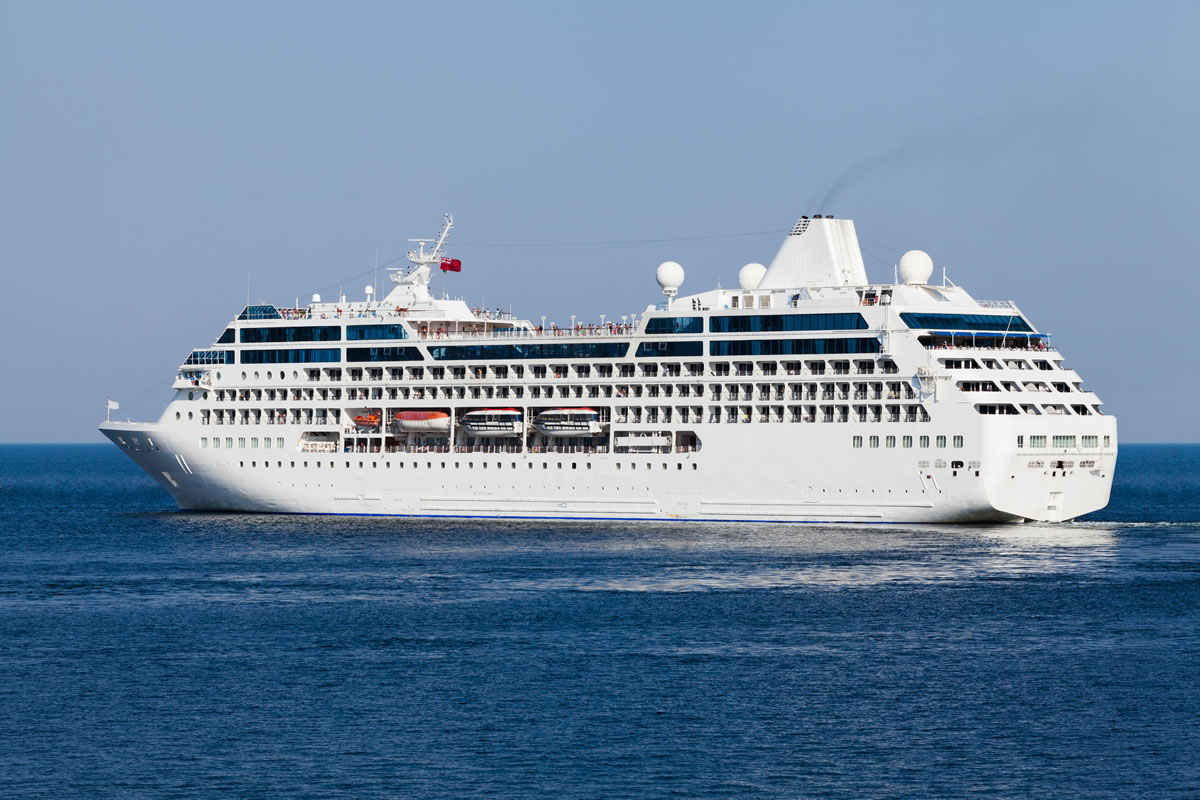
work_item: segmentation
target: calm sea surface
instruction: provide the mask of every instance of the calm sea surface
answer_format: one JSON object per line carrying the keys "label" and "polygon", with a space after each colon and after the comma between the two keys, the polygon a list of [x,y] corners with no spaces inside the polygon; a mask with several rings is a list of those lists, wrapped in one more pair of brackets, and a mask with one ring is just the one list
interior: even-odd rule
{"label": "calm sea surface", "polygon": [[183,513],[113,446],[0,446],[0,795],[7,797],[848,797],[1200,797],[1200,446],[1123,446],[1111,506],[1082,522],[1053,526],[885,528],[748,525],[502,523]]}

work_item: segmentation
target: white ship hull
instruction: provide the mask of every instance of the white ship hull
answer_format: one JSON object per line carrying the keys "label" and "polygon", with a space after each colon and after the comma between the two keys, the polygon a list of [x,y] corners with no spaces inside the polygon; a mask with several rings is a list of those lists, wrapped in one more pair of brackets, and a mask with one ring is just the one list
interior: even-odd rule
{"label": "white ship hull", "polygon": [[[980,469],[917,468],[913,450],[849,450],[844,442],[856,430],[871,436],[878,426],[838,425],[836,431],[811,430],[792,438],[781,438],[772,426],[733,425],[709,434],[701,451],[669,454],[555,453],[311,453],[198,449],[191,436],[182,438],[156,425],[107,423],[100,429],[113,440],[139,438],[142,449],[126,452],[170,493],[181,509],[279,513],[573,519],[876,523],[959,523],[1069,520],[1107,505],[1117,449],[1101,454],[1045,450],[1014,453],[1008,445],[1018,426],[983,437],[979,447],[957,455],[985,466]],[[1085,456],[1096,460],[1096,468],[1050,470],[1052,460],[1079,461]],[[1107,431],[1115,442],[1116,421],[1107,417],[1088,430]],[[1047,466],[1030,468],[1029,461],[1042,461]]]}

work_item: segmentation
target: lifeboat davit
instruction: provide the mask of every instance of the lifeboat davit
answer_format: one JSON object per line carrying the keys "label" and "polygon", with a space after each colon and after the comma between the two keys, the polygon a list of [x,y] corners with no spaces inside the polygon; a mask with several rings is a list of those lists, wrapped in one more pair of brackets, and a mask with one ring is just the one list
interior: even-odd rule
{"label": "lifeboat davit", "polygon": [[543,411],[535,417],[533,423],[538,432],[548,437],[587,436],[601,433],[601,425],[598,412],[590,408],[560,408]]}
{"label": "lifeboat davit", "polygon": [[517,409],[482,409],[466,413],[460,418],[460,424],[463,429],[474,436],[521,436],[524,431],[524,424],[521,412]]}
{"label": "lifeboat davit", "polygon": [[450,414],[440,411],[408,410],[397,412],[394,416],[395,426],[398,430],[406,432],[448,432],[450,428]]}

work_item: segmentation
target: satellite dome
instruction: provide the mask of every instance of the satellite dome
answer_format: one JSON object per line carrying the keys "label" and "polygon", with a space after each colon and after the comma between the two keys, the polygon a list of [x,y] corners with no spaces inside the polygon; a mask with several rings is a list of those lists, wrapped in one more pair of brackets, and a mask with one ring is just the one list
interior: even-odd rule
{"label": "satellite dome", "polygon": [[683,268],[678,262],[668,261],[659,265],[656,272],[656,279],[659,285],[664,291],[677,290],[682,285],[685,275]]}
{"label": "satellite dome", "polygon": [[767,271],[766,267],[759,263],[748,263],[739,270],[738,277],[739,286],[742,291],[750,291],[756,289]]}
{"label": "satellite dome", "polygon": [[899,277],[903,283],[913,285],[927,284],[933,272],[934,267],[932,259],[926,252],[919,250],[912,250],[903,254],[899,262]]}
{"label": "satellite dome", "polygon": [[320,303],[321,301],[321,297],[319,293],[314,293],[312,296],[312,302],[315,303]]}

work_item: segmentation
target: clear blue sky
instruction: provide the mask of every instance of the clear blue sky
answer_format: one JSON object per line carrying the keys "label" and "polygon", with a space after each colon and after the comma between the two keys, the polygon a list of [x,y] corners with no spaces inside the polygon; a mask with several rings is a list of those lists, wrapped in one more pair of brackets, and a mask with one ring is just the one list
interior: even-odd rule
{"label": "clear blue sky", "polygon": [[668,257],[687,269],[686,292],[733,284],[740,264],[770,259],[791,222],[803,213],[855,218],[871,278],[887,280],[899,251],[920,247],[978,298],[1016,300],[1120,419],[1122,441],[1200,441],[1200,360],[1195,347],[1200,166],[1200,7],[1195,3],[816,3],[592,3],[0,2],[0,256],[4,293],[0,441],[95,441],[106,395],[122,402],[121,416],[157,418],[178,364],[191,348],[209,344],[245,301],[248,273],[254,298],[283,303],[318,292],[360,295],[375,261],[403,255],[408,237],[433,235],[445,210],[457,216],[453,251],[465,268],[443,284],[467,300],[561,321],[635,312],[660,299],[652,273]]}

